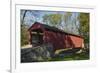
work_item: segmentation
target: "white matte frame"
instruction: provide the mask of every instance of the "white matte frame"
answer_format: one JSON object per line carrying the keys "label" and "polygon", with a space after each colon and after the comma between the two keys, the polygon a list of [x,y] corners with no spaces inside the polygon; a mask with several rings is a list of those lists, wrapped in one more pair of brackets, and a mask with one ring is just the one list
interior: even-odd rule
{"label": "white matte frame", "polygon": [[[11,10],[11,72],[13,73],[18,72],[31,71],[35,72],[36,71],[51,70],[61,69],[74,68],[84,67],[95,66],[96,64],[96,57],[95,59],[96,55],[95,42],[95,25],[94,27],[95,23],[95,8],[90,6],[82,5],[84,6],[78,5],[63,5],[57,4],[57,6],[55,5],[51,5],[53,4],[48,5],[42,4],[43,5],[35,4],[19,4],[19,3],[17,4],[12,2],[12,6],[13,6]],[[84,12],[88,13],[86,12],[90,13],[90,60],[81,60],[73,61],[75,60],[71,61],[61,61],[57,62],[59,61],[53,62],[40,62],[36,63],[38,62],[28,63],[20,63],[20,9],[24,9],[39,10],[57,11],[64,11],[68,12],[66,11],[75,12]]]}

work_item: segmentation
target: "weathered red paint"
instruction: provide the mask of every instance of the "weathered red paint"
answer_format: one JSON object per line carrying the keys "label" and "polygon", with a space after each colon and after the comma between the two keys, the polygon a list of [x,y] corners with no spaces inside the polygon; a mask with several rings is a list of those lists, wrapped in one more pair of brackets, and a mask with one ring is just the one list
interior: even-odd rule
{"label": "weathered red paint", "polygon": [[[56,49],[72,48],[84,48],[83,44],[84,46],[84,40],[81,36],[68,33],[62,32],[59,30],[60,31],[48,30],[43,27],[43,24],[37,22],[35,23],[29,28],[30,36],[33,35],[30,33],[34,30],[38,29],[42,31],[43,33],[43,43],[51,43],[56,51]],[[31,41],[32,41],[32,40],[30,37]]]}

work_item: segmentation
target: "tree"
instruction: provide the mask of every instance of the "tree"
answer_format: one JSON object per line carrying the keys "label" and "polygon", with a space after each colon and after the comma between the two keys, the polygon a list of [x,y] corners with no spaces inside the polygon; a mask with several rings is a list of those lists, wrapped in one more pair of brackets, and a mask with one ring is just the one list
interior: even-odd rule
{"label": "tree", "polygon": [[29,39],[28,26],[26,25],[21,25],[21,46],[23,46],[29,44]]}
{"label": "tree", "polygon": [[[80,25],[78,30],[79,30],[80,35],[82,35],[84,39],[86,49],[87,48],[89,48],[89,13],[80,13],[78,18],[79,18]],[[88,46],[87,47],[87,45],[88,45]]]}
{"label": "tree", "polygon": [[29,37],[28,28],[28,24],[27,26],[24,22],[26,15],[26,13],[29,11],[25,10],[22,10],[20,16],[21,14],[21,22],[20,20],[21,24],[21,46],[27,45],[29,42]]}
{"label": "tree", "polygon": [[45,24],[51,25],[57,27],[61,24],[62,15],[60,14],[50,14],[48,15],[44,15],[43,18],[43,22],[47,23]]}
{"label": "tree", "polygon": [[63,17],[64,25],[64,30],[67,32],[72,32],[73,28],[72,30],[72,22],[71,15],[72,17],[72,12],[67,12],[63,14],[65,15]]}
{"label": "tree", "polygon": [[55,26],[65,31],[66,32],[75,33],[76,29],[75,28],[75,22],[72,22],[77,20],[74,18],[72,18],[73,13],[71,12],[64,12],[60,14],[47,14],[43,16],[43,22],[44,22],[49,25]]}
{"label": "tree", "polygon": [[24,24],[24,20],[27,12],[27,10],[24,10],[24,12],[22,16],[21,23],[22,24]]}

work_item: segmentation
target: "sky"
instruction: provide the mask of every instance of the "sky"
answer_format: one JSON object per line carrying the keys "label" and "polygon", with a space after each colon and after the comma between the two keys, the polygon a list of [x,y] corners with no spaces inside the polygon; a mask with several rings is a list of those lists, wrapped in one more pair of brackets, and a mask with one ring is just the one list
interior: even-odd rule
{"label": "sky", "polygon": [[[63,14],[67,12],[59,11],[44,11],[40,10],[42,11],[38,10],[28,10],[28,13],[27,11],[26,16],[24,22],[28,25],[32,25],[35,21],[43,23],[43,16],[47,14],[47,15],[52,14]],[[77,12],[72,12],[73,14],[72,18],[76,17],[74,16],[79,14]],[[21,19],[22,17],[25,10],[21,10]],[[34,13],[31,13],[32,12]],[[33,22],[32,23],[32,21],[33,21]]]}
{"label": "sky", "polygon": [[[33,24],[35,23],[33,22],[37,22],[36,21],[41,23],[45,23],[43,21],[43,16],[46,15],[55,14],[59,14],[63,15],[68,12],[60,11],[50,11],[36,10],[27,10],[26,15],[24,20],[24,24],[31,26]],[[78,17],[79,13],[80,12],[71,12],[72,14],[71,19],[72,20],[68,21],[67,25],[68,23],[68,28],[71,28],[68,30],[70,33],[72,28],[74,32],[78,34],[77,29],[75,26],[75,24],[78,25],[79,25],[79,24],[78,20],[74,21],[74,23],[72,23],[73,19],[76,19]],[[20,16],[22,20],[23,15],[25,11],[26,10],[21,10],[21,13]],[[63,25],[63,22],[62,23]],[[73,27],[74,27],[74,28],[73,29]]]}

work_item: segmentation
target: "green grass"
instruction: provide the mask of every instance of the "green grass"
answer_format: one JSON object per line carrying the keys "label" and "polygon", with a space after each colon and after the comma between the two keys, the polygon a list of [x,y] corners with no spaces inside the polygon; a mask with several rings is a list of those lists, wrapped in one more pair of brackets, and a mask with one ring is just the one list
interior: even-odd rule
{"label": "green grass", "polygon": [[49,60],[50,61],[65,61],[78,60],[89,60],[89,53],[83,52],[84,53],[76,54],[69,55],[62,57],[56,57]]}

